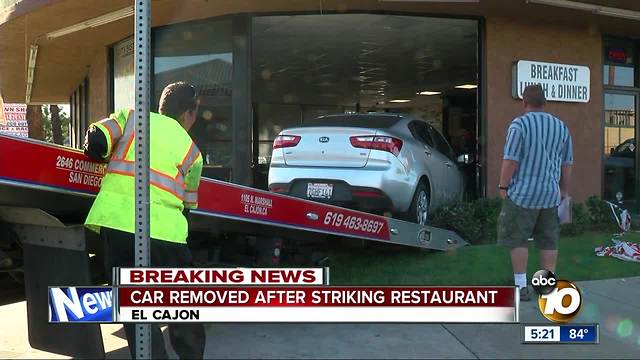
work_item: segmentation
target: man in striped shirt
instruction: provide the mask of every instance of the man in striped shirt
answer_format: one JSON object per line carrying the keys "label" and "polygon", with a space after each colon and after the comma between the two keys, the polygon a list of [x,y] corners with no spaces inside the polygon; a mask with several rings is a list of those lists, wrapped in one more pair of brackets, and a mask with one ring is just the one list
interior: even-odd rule
{"label": "man in striped shirt", "polygon": [[538,85],[526,86],[523,95],[524,114],[514,119],[508,128],[499,185],[500,195],[504,200],[498,223],[498,243],[510,248],[515,283],[520,289],[520,300],[527,301],[531,298],[527,285],[526,272],[528,257],[528,239],[533,237],[536,246],[540,251],[540,268],[554,272],[558,253],[557,249],[560,229],[557,210],[562,199],[569,196],[569,185],[573,160],[572,141],[568,127],[559,119],[543,110],[546,101],[542,87]]}

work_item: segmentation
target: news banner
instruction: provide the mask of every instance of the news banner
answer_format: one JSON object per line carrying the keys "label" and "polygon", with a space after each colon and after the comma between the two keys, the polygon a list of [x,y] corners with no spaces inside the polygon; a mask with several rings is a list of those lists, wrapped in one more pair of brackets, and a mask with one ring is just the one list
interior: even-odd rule
{"label": "news banner", "polygon": [[[519,293],[514,286],[447,286],[443,287],[423,286],[329,286],[329,268],[114,268],[113,287],[49,287],[49,322],[54,323],[155,323],[190,322],[223,323],[228,322],[261,323],[292,323],[296,322],[323,323],[519,323]],[[570,330],[563,330],[565,325],[550,326],[546,324],[534,329],[534,325],[523,325],[523,343],[579,342],[597,338],[598,328],[580,329],[579,337]]]}

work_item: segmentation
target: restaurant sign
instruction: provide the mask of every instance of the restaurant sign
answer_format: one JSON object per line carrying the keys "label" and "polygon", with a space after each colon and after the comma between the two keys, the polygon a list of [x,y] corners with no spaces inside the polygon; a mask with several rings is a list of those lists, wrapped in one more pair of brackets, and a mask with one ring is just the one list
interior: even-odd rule
{"label": "restaurant sign", "polygon": [[590,98],[590,71],[589,67],[585,66],[540,62],[524,60],[520,60],[514,63],[512,71],[512,78],[513,82],[512,89],[512,96],[518,99],[522,99],[522,94],[525,87],[532,84],[539,84],[543,87],[547,101],[574,102],[587,103]]}

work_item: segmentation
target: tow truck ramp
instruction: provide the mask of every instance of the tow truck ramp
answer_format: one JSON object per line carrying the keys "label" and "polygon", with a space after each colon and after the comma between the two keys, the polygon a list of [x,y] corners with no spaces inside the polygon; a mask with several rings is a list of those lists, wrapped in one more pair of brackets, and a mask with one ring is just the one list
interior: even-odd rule
{"label": "tow truck ramp", "polygon": [[[106,164],[94,162],[78,150],[34,140],[0,135],[0,221],[8,225],[16,235],[23,251],[25,290],[27,300],[30,344],[35,348],[78,357],[105,357],[99,325],[85,324],[54,325],[48,323],[48,285],[90,285],[92,281],[88,252],[101,252],[101,245],[95,235],[85,230],[82,225],[106,171]],[[300,240],[333,236],[421,248],[448,251],[468,244],[454,232],[429,226],[424,226],[399,220],[210,179],[203,178],[198,191],[199,205],[189,216],[189,229],[194,232],[237,234]]]}
{"label": "tow truck ramp", "polygon": [[[261,225],[260,230],[272,230],[281,235],[283,231],[303,237],[305,233],[311,233],[331,235],[446,251],[467,244],[455,232],[428,226],[424,226],[400,220],[265,191],[221,181],[203,178],[199,188],[199,207],[191,212],[192,216],[190,229],[207,231],[216,225],[233,232],[255,232],[253,227],[247,227],[247,223]],[[0,148],[3,155],[0,159],[0,206],[11,207],[28,207],[40,209],[64,221],[82,223],[106,171],[106,164],[94,162],[77,150],[34,140],[0,135]]]}

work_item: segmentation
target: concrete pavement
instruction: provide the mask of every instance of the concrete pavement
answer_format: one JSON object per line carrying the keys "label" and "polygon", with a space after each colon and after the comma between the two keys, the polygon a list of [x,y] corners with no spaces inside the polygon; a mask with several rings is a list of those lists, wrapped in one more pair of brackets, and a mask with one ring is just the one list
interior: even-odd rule
{"label": "concrete pavement", "polygon": [[[473,355],[479,358],[615,358],[640,358],[640,276],[635,278],[602,280],[577,283],[583,295],[583,306],[580,313],[573,323],[600,323],[600,345],[521,345],[521,325],[495,325],[491,324],[473,325],[449,324],[444,326],[457,338],[461,340]],[[538,310],[536,301],[521,303],[520,315],[521,323],[549,323]]]}
{"label": "concrete pavement", "polygon": [[[520,345],[521,325],[515,324],[334,324],[207,324],[207,344],[205,355],[209,358],[619,358],[640,358],[640,277],[593,281],[578,283],[583,295],[583,308],[575,322],[600,323],[600,345]],[[0,306],[0,358],[39,358],[64,357],[32,349],[28,345],[26,331],[26,307],[24,302]],[[108,358],[127,358],[128,354],[122,330],[119,325],[102,325],[103,335]],[[537,309],[537,301],[521,303],[521,323],[547,323]]]}

